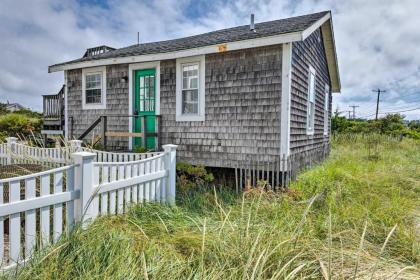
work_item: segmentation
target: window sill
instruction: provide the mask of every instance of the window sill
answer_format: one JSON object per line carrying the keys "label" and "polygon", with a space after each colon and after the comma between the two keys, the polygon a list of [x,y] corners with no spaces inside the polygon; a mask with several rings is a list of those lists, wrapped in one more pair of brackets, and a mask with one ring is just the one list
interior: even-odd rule
{"label": "window sill", "polygon": [[82,107],[83,110],[102,109],[106,109],[106,104],[83,104]]}
{"label": "window sill", "polygon": [[176,117],[176,121],[178,122],[187,121],[205,121],[205,117],[201,115],[177,115]]}

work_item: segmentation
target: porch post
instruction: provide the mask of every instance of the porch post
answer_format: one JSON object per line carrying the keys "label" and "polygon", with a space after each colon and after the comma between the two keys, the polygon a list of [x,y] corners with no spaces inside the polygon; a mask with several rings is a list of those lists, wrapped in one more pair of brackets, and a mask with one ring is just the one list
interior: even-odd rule
{"label": "porch post", "polygon": [[106,134],[107,130],[107,116],[101,116],[102,128],[102,132],[101,130],[102,136],[102,144],[105,151],[107,150],[107,138]]}

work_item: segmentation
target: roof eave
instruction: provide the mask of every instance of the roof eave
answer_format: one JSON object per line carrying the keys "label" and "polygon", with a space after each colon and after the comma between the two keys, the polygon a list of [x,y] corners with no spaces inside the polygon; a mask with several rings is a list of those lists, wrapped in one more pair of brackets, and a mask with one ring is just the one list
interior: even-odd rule
{"label": "roof eave", "polygon": [[321,30],[323,38],[325,52],[326,52],[328,67],[331,83],[331,91],[335,93],[341,92],[341,84],[337,56],[333,29],[332,18],[330,17],[328,21],[324,22],[321,26]]}
{"label": "roof eave", "polygon": [[[259,47],[264,46],[280,44],[291,42],[300,41],[302,40],[302,31],[294,32],[277,35],[245,40],[229,42],[201,47],[177,51],[173,52],[159,53],[112,58],[98,59],[87,61],[71,63],[65,63],[53,65],[48,67],[48,73],[54,72],[83,68],[107,65],[129,63],[135,63],[179,58],[198,55],[202,55],[227,51]],[[221,44],[225,47],[220,48]]]}
{"label": "roof eave", "polygon": [[181,58],[184,57],[209,54],[214,53],[259,47],[286,43],[302,41],[311,35],[316,29],[321,28],[326,53],[329,72],[331,80],[331,88],[332,92],[341,92],[341,85],[334,38],[331,13],[329,12],[313,24],[304,30],[259,38],[237,41],[229,42],[201,47],[182,50],[173,52],[159,53],[123,57],[109,58],[78,62],[57,64],[48,67],[48,73],[54,72],[91,67],[119,64],[156,61]]}

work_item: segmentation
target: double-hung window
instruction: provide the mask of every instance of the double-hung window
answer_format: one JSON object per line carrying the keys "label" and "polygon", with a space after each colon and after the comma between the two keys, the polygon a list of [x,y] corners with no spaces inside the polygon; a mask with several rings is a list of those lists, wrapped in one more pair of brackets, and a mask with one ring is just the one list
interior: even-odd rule
{"label": "double-hung window", "polygon": [[199,63],[195,63],[191,64],[182,64],[182,76],[181,111],[182,114],[198,114],[198,106],[199,92],[198,94],[199,85],[198,81],[199,77],[198,75],[199,69]]}
{"label": "double-hung window", "polygon": [[324,108],[324,135],[328,135],[329,127],[329,101],[330,103],[329,94],[329,86],[327,83],[325,86],[325,91]]}
{"label": "double-hung window", "polygon": [[106,67],[95,67],[93,68],[86,68],[82,70],[82,105],[83,109],[106,109]]}
{"label": "double-hung window", "polygon": [[205,81],[204,77],[205,73],[205,68],[204,56],[198,56],[196,57],[192,57],[177,59],[176,84],[176,121],[204,121],[205,89]]}
{"label": "double-hung window", "polygon": [[316,73],[315,69],[311,66],[309,68],[308,86],[307,107],[307,134],[310,135],[314,134],[315,111],[315,81]]}

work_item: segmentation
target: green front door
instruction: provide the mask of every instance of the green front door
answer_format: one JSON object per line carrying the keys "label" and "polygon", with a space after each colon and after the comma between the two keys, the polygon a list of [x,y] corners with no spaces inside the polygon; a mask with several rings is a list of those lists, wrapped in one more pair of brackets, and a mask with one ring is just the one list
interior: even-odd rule
{"label": "green front door", "polygon": [[[134,115],[143,116],[141,117],[134,117],[134,132],[143,132],[142,122],[142,118],[144,116],[146,125],[146,133],[155,133],[155,123],[156,119],[155,110],[156,98],[155,100],[156,92],[156,82],[155,75],[156,73],[155,69],[147,69],[143,70],[136,70],[134,75],[135,79],[134,84]],[[151,150],[155,150],[155,137],[152,135],[148,135],[146,138],[146,149]],[[142,143],[143,143],[142,138],[138,137],[134,137],[134,148],[143,146]]]}

